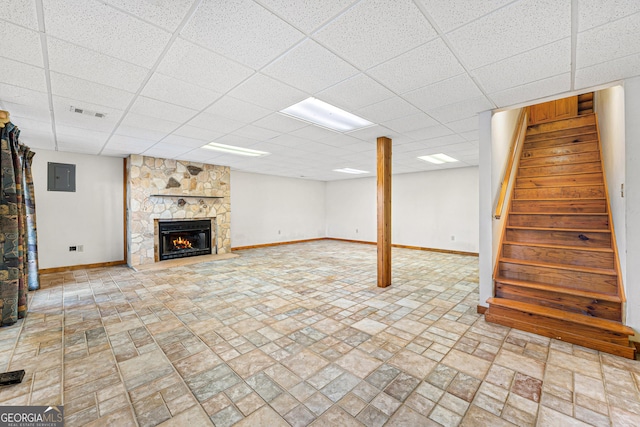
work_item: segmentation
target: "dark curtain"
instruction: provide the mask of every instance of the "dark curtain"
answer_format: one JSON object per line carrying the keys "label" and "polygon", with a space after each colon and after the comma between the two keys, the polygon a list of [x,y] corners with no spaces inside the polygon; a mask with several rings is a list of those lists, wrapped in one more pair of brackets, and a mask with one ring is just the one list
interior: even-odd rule
{"label": "dark curtain", "polygon": [[1,130],[0,150],[0,253],[2,262],[0,270],[0,306],[1,312],[0,325],[10,325],[26,315],[27,308],[27,289],[38,289],[37,248],[35,222],[35,203],[31,170],[31,164],[34,153],[27,147],[19,143],[19,129],[9,121]]}

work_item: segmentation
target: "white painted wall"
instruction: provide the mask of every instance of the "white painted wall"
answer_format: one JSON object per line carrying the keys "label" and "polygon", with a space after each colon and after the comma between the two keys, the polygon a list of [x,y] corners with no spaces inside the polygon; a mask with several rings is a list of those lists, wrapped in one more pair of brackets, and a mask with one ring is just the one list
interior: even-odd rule
{"label": "white painted wall", "polygon": [[[394,175],[392,181],[392,243],[403,245],[470,252],[478,252],[478,171],[477,167],[469,167],[417,173]],[[326,211],[327,217],[327,237],[340,238],[373,242],[377,240],[376,231],[376,179],[372,177],[339,181],[327,182]]]}
{"label": "white painted wall", "polygon": [[232,248],[237,247],[325,237],[325,183],[321,182],[242,172],[231,170],[231,238]]}
{"label": "white painted wall", "polygon": [[[124,260],[123,213],[123,159],[117,158],[58,152],[36,149],[33,164],[33,169],[36,203],[36,217],[38,233],[39,268],[50,268]],[[76,192],[61,192],[47,191],[47,162],[76,164]],[[83,252],[69,252],[69,246],[84,246]]]}
{"label": "white painted wall", "polygon": [[620,190],[625,181],[626,168],[625,163],[625,111],[624,90],[622,86],[615,86],[595,92],[595,110],[597,114],[601,140],[603,160],[606,177],[616,241],[618,249],[623,283],[626,283],[626,223],[625,218],[626,200],[622,195]]}
{"label": "white painted wall", "polygon": [[625,80],[624,88],[625,114],[625,168],[626,230],[626,257],[629,261],[626,266],[626,292],[627,300],[626,323],[636,330],[636,338],[640,340],[638,333],[640,329],[640,261],[640,211],[640,119],[640,78]]}
{"label": "white painted wall", "polygon": [[520,111],[518,108],[493,114],[489,111],[479,114],[480,182],[479,217],[480,227],[479,294],[479,306],[488,307],[486,300],[493,296],[493,272],[505,219],[507,206],[503,210],[502,219],[494,219],[494,214],[502,181],[505,171],[510,148]]}

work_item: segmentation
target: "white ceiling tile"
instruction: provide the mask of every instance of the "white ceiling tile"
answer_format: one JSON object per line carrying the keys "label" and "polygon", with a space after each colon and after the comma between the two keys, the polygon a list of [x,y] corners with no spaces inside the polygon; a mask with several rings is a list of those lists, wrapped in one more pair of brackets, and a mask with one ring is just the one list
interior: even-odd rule
{"label": "white ceiling tile", "polygon": [[571,73],[566,73],[560,75],[512,88],[499,92],[490,95],[490,98],[495,102],[498,107],[507,107],[518,104],[532,102],[540,99],[546,97],[567,92],[571,90]]}
{"label": "white ceiling tile", "polygon": [[188,120],[196,114],[196,110],[141,96],[138,96],[131,107],[130,111],[136,113],[162,119],[165,118],[171,121],[179,122],[183,122]]}
{"label": "white ceiling tile", "polygon": [[47,88],[46,83],[44,69],[5,58],[0,57],[0,66],[2,82],[8,84],[42,92],[47,92]]}
{"label": "white ceiling tile", "polygon": [[262,118],[270,114],[271,110],[228,96],[224,96],[216,101],[215,103],[205,110],[208,113],[232,119],[249,123]]}
{"label": "white ceiling tile", "polygon": [[501,60],[532,48],[550,43],[571,36],[571,1],[543,0],[521,0],[500,9],[491,14],[470,23],[448,34],[447,37],[465,65],[472,69]]}
{"label": "white ceiling tile", "polygon": [[19,104],[29,107],[45,109],[49,109],[48,97],[47,93],[32,90],[16,86],[0,83],[0,102],[7,102]]}
{"label": "white ceiling tile", "polygon": [[116,130],[115,133],[120,135],[157,141],[163,138],[180,126],[180,123],[164,119],[147,116],[130,112],[129,111]]}
{"label": "white ceiling tile", "polygon": [[310,141],[310,140],[302,137],[290,134],[284,134],[279,136],[268,141],[270,143],[289,148],[295,147],[299,147],[305,143]]}
{"label": "white ceiling tile", "polygon": [[44,5],[46,29],[48,34],[65,40],[138,65],[150,68],[154,64],[170,38],[170,33],[119,11],[96,0],[44,0]]}
{"label": "white ceiling tile", "polygon": [[2,18],[20,25],[34,30],[38,30],[38,25],[35,1],[33,0],[2,0],[0,4],[2,7]]}
{"label": "white ceiling tile", "polygon": [[379,125],[375,125],[359,130],[350,132],[346,135],[365,141],[369,141],[376,142],[378,137],[387,137],[393,139],[396,133],[390,129]]}
{"label": "white ceiling tile", "polygon": [[400,97],[394,97],[368,106],[367,106],[356,111],[355,114],[359,115],[375,123],[379,123],[399,118],[404,116],[408,116],[419,113],[421,111]]}
{"label": "white ceiling tile", "polygon": [[471,131],[460,133],[460,135],[466,139],[468,141],[478,141],[479,139],[479,132],[477,129]]}
{"label": "white ceiling tile", "polygon": [[[122,115],[123,111],[79,100],[53,95],[53,103],[56,123],[56,127],[59,125],[64,125],[102,132],[111,132]],[[106,115],[101,118],[73,112],[69,111],[71,106],[89,111],[102,113]]]}
{"label": "white ceiling tile", "polygon": [[[349,146],[356,145],[362,143],[363,141],[350,135],[335,133],[334,134],[320,140],[324,144],[328,146],[339,148],[345,148]],[[375,143],[375,138],[373,141],[369,141]]]}
{"label": "white ceiling tile", "polygon": [[363,70],[396,56],[434,38],[437,34],[413,2],[406,0],[401,0],[392,2],[381,0],[364,0],[352,7],[314,35],[314,38]]}
{"label": "white ceiling tile", "polygon": [[578,34],[576,53],[576,63],[578,68],[582,68],[640,52],[640,14],[635,14],[606,25],[601,26]]}
{"label": "white ceiling tile", "polygon": [[519,54],[475,70],[472,73],[488,94],[492,93],[570,71],[571,67],[571,39],[568,38]]}
{"label": "white ceiling tile", "polygon": [[70,141],[72,138],[78,141],[82,141],[87,144],[101,148],[104,143],[106,142],[110,135],[109,133],[90,130],[85,128],[78,128],[70,126],[60,125],[56,127],[56,132],[59,137],[68,137]]}
{"label": "white ceiling tile", "polygon": [[223,133],[188,125],[184,125],[177,129],[173,134],[193,139],[209,142],[213,141],[219,137],[223,136]]}
{"label": "white ceiling tile", "polygon": [[117,89],[107,86],[54,72],[50,72],[52,94],[88,102],[113,108],[123,110],[128,106],[133,97],[132,93]]}
{"label": "white ceiling tile", "polygon": [[456,103],[466,99],[474,98],[482,95],[482,93],[473,80],[467,74],[464,74],[412,91],[403,95],[403,98],[425,111],[427,111],[441,106]]}
{"label": "white ceiling tile", "polygon": [[620,58],[588,67],[576,70],[575,81],[575,89],[587,88],[627,78],[633,76],[640,75],[640,53]]}
{"label": "white ceiling tile", "polygon": [[318,98],[341,108],[349,110],[351,112],[369,105],[394,97],[394,93],[364,74],[359,74],[327,89],[317,94]]}
{"label": "white ceiling tile", "polygon": [[189,23],[181,33],[183,37],[255,69],[262,67],[292,46],[303,38],[303,34],[261,6],[250,0],[230,0],[221,2],[217,1],[202,2]]}
{"label": "white ceiling tile", "polygon": [[185,16],[193,3],[193,0],[148,0],[142,1],[120,0],[105,0],[107,3],[124,10],[140,18],[153,23],[164,28],[169,31],[173,32],[177,27]]}
{"label": "white ceiling tile", "polygon": [[238,99],[243,100],[274,111],[279,111],[296,103],[308,97],[304,92],[280,82],[262,74],[258,73],[253,76],[231,91],[229,95]]}
{"label": "white ceiling tile", "polygon": [[463,73],[464,69],[457,59],[442,40],[438,38],[390,60],[367,71],[371,75],[392,89],[399,93],[407,92],[454,76]]}
{"label": "white ceiling tile", "polygon": [[349,6],[355,0],[305,0],[304,2],[285,0],[257,0],[257,1],[288,22],[299,29],[308,34]]}
{"label": "white ceiling tile", "polygon": [[148,73],[147,69],[129,63],[55,38],[47,37],[50,70],[58,72],[131,92],[137,92]]}
{"label": "white ceiling tile", "polygon": [[141,92],[141,95],[161,101],[167,102],[196,110],[201,110],[209,105],[222,95],[218,92],[213,91],[158,73],[154,73]]}
{"label": "white ceiling tile", "polygon": [[159,142],[161,143],[155,144],[143,153],[146,156],[161,158],[173,158],[174,156],[186,153],[193,149],[185,146]]}
{"label": "white ceiling tile", "polygon": [[260,71],[265,74],[306,92],[315,93],[344,80],[358,73],[357,69],[312,40],[308,39]]}
{"label": "white ceiling tile", "polygon": [[21,27],[7,22],[3,22],[0,26],[0,40],[2,40],[2,50],[0,50],[0,56],[5,56],[17,61],[26,63],[40,67],[43,67],[42,47],[41,46],[39,33]]}
{"label": "white ceiling tile", "polygon": [[195,149],[186,153],[176,156],[176,159],[180,160],[201,162],[209,164],[215,164],[208,160],[215,157],[215,151],[207,149]]}
{"label": "white ceiling tile", "polygon": [[246,125],[248,123],[245,123],[215,115],[203,112],[198,115],[188,122],[188,125],[218,132],[224,134],[232,132]]}
{"label": "white ceiling tile", "polygon": [[457,0],[417,0],[424,6],[428,13],[435,21],[438,27],[445,33],[450,31],[473,20],[481,17],[513,1],[514,0],[487,0],[479,1]]}
{"label": "white ceiling tile", "polygon": [[150,148],[152,146],[156,144],[156,142],[147,140],[120,135],[113,135],[109,140],[104,150],[105,153],[109,152],[110,153],[118,152],[120,153],[139,154]]}
{"label": "white ceiling tile", "polygon": [[[51,118],[51,114],[48,105],[45,107],[34,107],[30,105],[11,103],[13,102],[5,101],[0,99],[0,104],[4,110],[9,111],[11,118],[18,117],[28,118],[28,119],[45,122],[50,122]],[[19,125],[19,122],[14,124]]]}
{"label": "white ceiling tile", "polygon": [[636,0],[578,0],[578,31],[582,31],[617,20],[640,11],[640,3]]}
{"label": "white ceiling tile", "polygon": [[325,138],[331,138],[336,136],[337,132],[317,126],[313,125],[309,125],[309,126],[299,129],[290,133],[290,135],[296,136],[302,138],[319,141]]}
{"label": "white ceiling tile", "polygon": [[453,134],[453,131],[446,126],[442,125],[437,125],[425,128],[417,129],[412,131],[404,132],[405,135],[416,140],[424,140]]}
{"label": "white ceiling tile", "polygon": [[494,106],[486,97],[482,96],[477,98],[437,108],[428,112],[433,117],[440,122],[445,124],[449,122],[456,121],[474,116],[476,116],[478,112],[490,110],[494,108]]}
{"label": "white ceiling tile", "polygon": [[447,123],[447,127],[451,129],[452,131],[457,132],[465,132],[479,129],[478,128],[478,118],[474,116],[475,117],[471,117],[465,118],[461,120],[454,121]]}
{"label": "white ceiling tile", "polygon": [[385,126],[400,133],[402,133],[433,126],[439,124],[431,117],[424,113],[420,113],[403,117],[381,123]]}
{"label": "white ceiling tile", "polygon": [[69,152],[92,155],[98,155],[101,149],[101,147],[97,145],[89,145],[84,142],[82,138],[73,137],[62,135],[57,136],[57,145],[58,151]]}
{"label": "white ceiling tile", "polygon": [[171,134],[163,139],[162,143],[176,145],[180,145],[190,149],[199,148],[205,145],[211,141],[207,141],[199,139],[190,138],[174,134]]}
{"label": "white ceiling tile", "polygon": [[308,126],[308,123],[295,119],[289,117],[279,113],[274,113],[252,123],[255,125],[267,129],[279,132],[286,133]]}
{"label": "white ceiling tile", "polygon": [[268,140],[277,136],[281,133],[250,125],[249,125],[239,129],[234,133],[240,136],[262,141],[264,140]]}
{"label": "white ceiling tile", "polygon": [[42,121],[20,116],[11,112],[11,120],[20,130],[20,142],[32,148],[38,148],[52,150],[56,148],[50,121]]}
{"label": "white ceiling tile", "polygon": [[214,142],[230,145],[243,147],[247,148],[252,146],[259,142],[258,140],[252,138],[242,137],[236,133],[229,134],[219,138]]}

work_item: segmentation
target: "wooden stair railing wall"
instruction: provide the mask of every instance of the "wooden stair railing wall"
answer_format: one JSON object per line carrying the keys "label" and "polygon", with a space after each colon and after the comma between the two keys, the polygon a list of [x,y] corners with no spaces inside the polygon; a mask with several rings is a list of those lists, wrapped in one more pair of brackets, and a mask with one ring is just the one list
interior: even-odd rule
{"label": "wooden stair railing wall", "polygon": [[[635,331],[623,324],[625,299],[602,159],[597,119],[594,113],[577,114],[578,97],[574,97],[576,108],[573,116],[552,120],[546,116],[539,122],[530,122],[517,164],[515,180],[511,190],[494,273],[494,297],[488,300],[489,307],[485,314],[485,320],[629,358],[635,358],[635,347],[630,344],[629,337]],[[551,112],[556,106],[538,109]]]}

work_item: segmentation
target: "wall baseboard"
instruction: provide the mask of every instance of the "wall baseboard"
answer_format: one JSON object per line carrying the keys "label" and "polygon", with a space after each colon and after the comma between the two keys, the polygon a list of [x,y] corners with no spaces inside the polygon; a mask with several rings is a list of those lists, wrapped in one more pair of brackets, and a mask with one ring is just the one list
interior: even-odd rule
{"label": "wall baseboard", "polygon": [[101,268],[114,266],[125,265],[127,264],[126,260],[122,260],[120,261],[115,261],[89,264],[58,267],[51,268],[39,269],[39,274],[47,274],[78,270],[84,269]]}
{"label": "wall baseboard", "polygon": [[231,248],[232,252],[237,251],[252,249],[268,247],[293,244],[315,241],[327,240],[325,238],[310,238],[312,239],[307,239],[291,241],[278,242],[262,244],[236,247]]}

